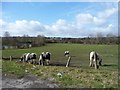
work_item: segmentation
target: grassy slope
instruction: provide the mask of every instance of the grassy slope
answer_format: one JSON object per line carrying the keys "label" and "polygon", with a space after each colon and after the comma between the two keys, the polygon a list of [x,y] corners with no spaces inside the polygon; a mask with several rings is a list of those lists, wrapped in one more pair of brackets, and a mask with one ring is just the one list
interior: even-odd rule
{"label": "grassy slope", "polygon": [[[32,74],[39,77],[39,78],[47,80],[45,79],[47,79],[54,83],[57,83],[60,87],[77,88],[91,88],[89,87],[96,88],[117,88],[118,83],[117,82],[118,79],[117,74],[118,74],[116,70],[110,70],[112,71],[107,70],[103,70],[103,69],[96,70],[92,68],[87,69],[83,68],[67,67],[69,68],[63,67],[57,66],[59,67],[53,66],[41,66],[37,65],[35,66],[31,64],[15,63],[17,62],[11,61],[13,62],[7,61],[3,61],[3,73],[11,75],[12,74],[16,75],[20,78],[28,74]],[[58,73],[60,73],[63,75],[61,76],[57,76]]]}
{"label": "grassy slope", "polygon": [[[40,66],[36,66],[36,70],[33,66],[34,65],[22,64],[16,64],[15,62],[11,62],[7,61],[3,62],[3,72],[6,73],[12,74],[16,74],[20,77],[26,75],[25,70],[28,70],[28,72],[36,75],[44,79],[48,78],[52,78],[52,81],[60,84],[61,87],[84,87],[117,87],[117,79],[118,56],[118,46],[116,45],[89,45],[71,44],[49,44],[46,46],[37,48],[25,49],[8,50],[4,50],[3,52],[3,56],[5,57],[9,57],[11,55],[16,57],[20,57],[20,55],[26,52],[34,52],[38,54],[38,55],[43,51],[48,51],[52,53],[52,58],[51,62],[57,62],[66,63],[67,59],[67,58],[63,56],[63,54],[65,50],[69,50],[72,56],[73,56],[71,62],[71,66],[79,66],[80,68],[71,67],[69,68],[64,67],[46,66],[44,67]],[[103,59],[104,59],[103,62],[104,66],[100,67],[100,68],[98,71],[88,67],[89,63],[89,52],[91,51],[94,50],[101,54]],[[58,74],[59,72],[63,74],[62,78],[57,76],[57,72]]]}

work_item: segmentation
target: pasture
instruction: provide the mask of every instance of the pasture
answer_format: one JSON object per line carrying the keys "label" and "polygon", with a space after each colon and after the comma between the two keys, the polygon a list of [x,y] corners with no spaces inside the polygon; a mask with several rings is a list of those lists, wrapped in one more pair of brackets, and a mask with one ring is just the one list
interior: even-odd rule
{"label": "pasture", "polygon": [[[15,49],[3,50],[2,52],[2,56],[5,57],[13,56],[15,57],[19,57],[24,53],[31,52],[37,53],[37,55],[39,55],[44,51],[50,51],[48,52],[52,53],[51,58],[51,62],[53,66],[44,66],[44,67],[37,65],[33,69],[33,65],[25,64],[20,64],[14,62],[16,61],[9,62],[11,61],[4,61],[2,65],[3,73],[14,74],[20,76],[20,77],[25,75],[28,74],[33,74],[43,79],[48,79],[52,78],[52,82],[57,83],[60,87],[81,88],[87,87],[98,88],[117,88],[118,86],[118,71],[117,73],[118,67],[118,46],[116,45],[95,45],[77,44],[47,44],[46,46],[30,48],[28,49]],[[101,56],[103,59],[102,66],[97,70],[91,67],[90,69],[89,64],[89,53],[94,50],[98,52]],[[67,61],[68,58],[64,57],[64,51],[67,51],[65,50],[69,50],[72,57],[70,65],[71,66],[66,68],[65,65]],[[63,76],[62,77],[58,77],[57,74],[58,73],[62,73]],[[55,63],[59,64],[59,66],[55,66]],[[28,71],[28,73],[25,72],[26,68]]]}

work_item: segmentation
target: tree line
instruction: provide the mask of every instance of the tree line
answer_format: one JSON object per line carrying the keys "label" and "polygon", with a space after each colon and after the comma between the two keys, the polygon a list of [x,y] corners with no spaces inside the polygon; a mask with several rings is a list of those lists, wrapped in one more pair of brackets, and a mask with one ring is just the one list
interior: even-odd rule
{"label": "tree line", "polygon": [[118,44],[120,43],[119,38],[120,40],[120,37],[111,35],[106,35],[108,36],[104,37],[100,34],[98,36],[94,37],[93,37],[90,35],[89,37],[81,38],[69,38],[53,37],[46,37],[43,35],[38,35],[35,37],[30,37],[29,35],[17,36],[11,36],[9,32],[5,32],[3,37],[1,37],[2,39],[2,46],[15,46],[17,48],[23,48],[36,47],[43,46],[47,44],[48,43],[72,43],[87,44]]}
{"label": "tree line", "polygon": [[92,38],[88,37],[84,38],[55,38],[57,37],[53,38],[48,37],[47,39],[46,37],[46,43],[73,43],[86,44],[120,44],[119,38],[120,39],[119,37],[103,37],[95,38],[97,37]]}

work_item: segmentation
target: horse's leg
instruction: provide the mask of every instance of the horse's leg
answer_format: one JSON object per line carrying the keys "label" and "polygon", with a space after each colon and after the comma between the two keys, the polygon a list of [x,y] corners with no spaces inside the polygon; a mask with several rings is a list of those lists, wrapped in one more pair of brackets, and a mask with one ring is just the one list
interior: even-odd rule
{"label": "horse's leg", "polygon": [[35,66],[35,59],[33,59],[33,63]]}
{"label": "horse's leg", "polygon": [[23,64],[25,61],[25,56],[23,56]]}
{"label": "horse's leg", "polygon": [[32,60],[31,58],[30,63],[33,64],[33,59]]}
{"label": "horse's leg", "polygon": [[102,60],[100,60],[99,63],[100,67],[102,64],[101,65],[102,61]]}
{"label": "horse's leg", "polygon": [[49,65],[49,60],[46,60],[46,64]]}
{"label": "horse's leg", "polygon": [[25,60],[24,57],[22,61],[24,64]]}
{"label": "horse's leg", "polygon": [[41,65],[41,60],[39,60],[38,64]]}
{"label": "horse's leg", "polygon": [[93,59],[91,58],[90,57],[90,62],[89,66],[92,67],[93,63]]}
{"label": "horse's leg", "polygon": [[42,66],[44,66],[44,60],[42,58]]}
{"label": "horse's leg", "polygon": [[31,64],[31,60],[28,60],[28,63]]}
{"label": "horse's leg", "polygon": [[94,59],[94,63],[95,69],[98,69],[99,67],[97,64],[97,59]]}

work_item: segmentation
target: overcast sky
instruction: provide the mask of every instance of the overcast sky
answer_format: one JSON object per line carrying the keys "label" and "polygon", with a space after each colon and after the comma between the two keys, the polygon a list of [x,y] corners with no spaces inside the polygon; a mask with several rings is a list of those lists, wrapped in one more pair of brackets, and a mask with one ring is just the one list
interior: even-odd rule
{"label": "overcast sky", "polygon": [[2,24],[2,26],[0,26],[0,28],[2,31],[1,36],[6,31],[10,32],[11,35],[16,36],[23,36],[24,34],[26,35],[33,36],[37,36],[38,34],[51,37],[82,37],[89,36],[90,34],[94,35],[97,33],[101,33],[104,35],[111,33],[115,35],[118,35],[118,3],[116,2],[70,2],[15,2],[2,2],[0,6],[2,6],[2,11],[1,9],[0,14],[2,14],[2,16],[0,19],[0,24]]}

